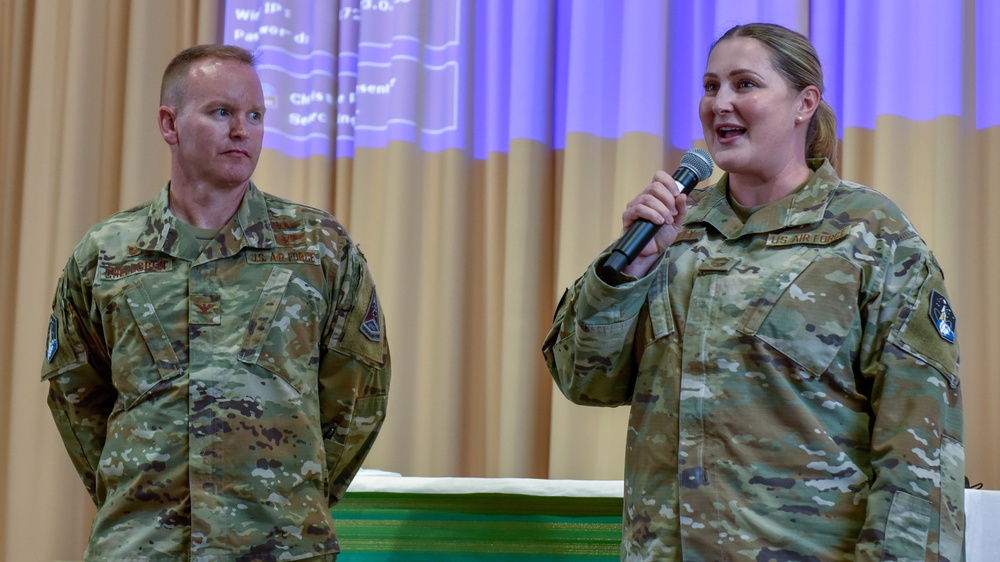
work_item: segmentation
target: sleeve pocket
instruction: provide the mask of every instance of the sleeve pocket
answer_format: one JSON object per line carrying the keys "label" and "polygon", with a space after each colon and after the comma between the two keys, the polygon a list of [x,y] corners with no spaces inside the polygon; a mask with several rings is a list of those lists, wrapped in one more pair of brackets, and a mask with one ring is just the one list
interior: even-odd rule
{"label": "sleeve pocket", "polygon": [[906,493],[898,491],[894,493],[887,520],[885,535],[885,543],[882,561],[911,562],[925,561],[926,546],[931,517],[931,505],[929,501]]}
{"label": "sleeve pocket", "polygon": [[46,343],[46,356],[41,369],[42,381],[46,381],[62,373],[79,367],[87,363],[87,357],[86,348],[76,330],[75,316],[70,308],[54,310],[50,318]]}
{"label": "sleeve pocket", "polygon": [[[959,356],[959,344],[945,338],[939,331],[935,324],[935,318],[946,312],[951,312],[940,278],[930,275],[923,283],[909,313],[905,315],[901,314],[888,335],[888,341],[914,357],[934,367],[952,388],[958,387],[960,383],[958,374]],[[954,319],[950,326],[954,329]]]}
{"label": "sleeve pocket", "polygon": [[385,320],[374,283],[365,266],[359,266],[363,268],[357,289],[348,299],[348,307],[340,313],[340,317],[335,323],[330,347],[346,354],[376,368],[382,368],[388,361],[388,349]]}
{"label": "sleeve pocket", "polygon": [[965,525],[964,494],[965,496],[964,479],[965,474],[964,449],[963,443],[946,435],[942,438],[941,464],[942,468],[941,487],[939,553],[942,560],[958,561],[962,559],[963,543]]}

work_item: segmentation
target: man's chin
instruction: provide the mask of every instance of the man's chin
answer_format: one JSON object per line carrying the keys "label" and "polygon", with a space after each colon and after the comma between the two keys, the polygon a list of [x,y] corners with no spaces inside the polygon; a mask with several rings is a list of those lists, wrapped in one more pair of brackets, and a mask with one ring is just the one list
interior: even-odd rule
{"label": "man's chin", "polygon": [[232,189],[245,187],[252,175],[253,169],[245,170],[234,171],[219,178],[218,185]]}

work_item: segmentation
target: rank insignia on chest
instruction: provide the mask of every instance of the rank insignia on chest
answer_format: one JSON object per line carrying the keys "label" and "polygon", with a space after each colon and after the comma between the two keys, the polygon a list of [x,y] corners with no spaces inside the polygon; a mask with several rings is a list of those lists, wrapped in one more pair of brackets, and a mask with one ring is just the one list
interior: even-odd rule
{"label": "rank insignia on chest", "polygon": [[699,274],[706,273],[725,273],[731,270],[741,261],[739,257],[731,257],[722,256],[718,257],[714,257],[706,260],[699,265],[698,270]]}
{"label": "rank insignia on chest", "polygon": [[381,340],[381,329],[379,317],[379,303],[376,291],[373,288],[370,302],[365,316],[360,326],[360,330],[369,340],[377,342]]}
{"label": "rank insignia on chest", "polygon": [[675,245],[687,242],[698,240],[705,234],[705,228],[697,228],[695,229],[685,229],[679,232],[672,245]]}
{"label": "rank insignia on chest", "polygon": [[956,321],[956,317],[946,298],[936,290],[932,290],[930,297],[929,310],[929,315],[937,331],[942,338],[950,343],[954,343],[955,339]]}
{"label": "rank insignia on chest", "polygon": [[50,317],[46,347],[46,361],[51,363],[58,349],[58,321],[54,313]]}

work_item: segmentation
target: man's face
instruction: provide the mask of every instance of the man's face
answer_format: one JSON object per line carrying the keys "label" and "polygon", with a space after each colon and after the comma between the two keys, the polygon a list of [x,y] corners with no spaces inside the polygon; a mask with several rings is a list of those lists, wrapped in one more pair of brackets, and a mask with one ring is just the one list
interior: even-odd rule
{"label": "man's face", "polygon": [[165,140],[174,147],[175,173],[182,175],[175,180],[221,188],[241,187],[250,178],[256,166],[262,146],[263,133],[264,99],[259,79],[253,67],[236,61],[208,58],[193,63],[181,88],[177,107],[170,108],[174,113],[174,135],[164,135]]}

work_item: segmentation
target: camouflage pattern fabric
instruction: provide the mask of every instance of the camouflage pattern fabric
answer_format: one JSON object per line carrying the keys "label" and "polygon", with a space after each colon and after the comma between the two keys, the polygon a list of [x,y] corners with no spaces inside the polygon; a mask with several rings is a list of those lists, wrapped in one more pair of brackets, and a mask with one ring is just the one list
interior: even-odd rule
{"label": "camouflage pattern fabric", "polygon": [[90,229],[71,256],[56,290],[42,377],[50,386],[49,405],[70,456],[97,508],[86,560],[199,561],[334,560],[339,549],[330,512],[361,465],[384,420],[391,366],[383,316],[367,264],[340,224],[330,214],[267,195],[251,184],[236,215],[204,248],[168,209],[168,185],[149,203],[117,214]]}
{"label": "camouflage pattern fabric", "polygon": [[716,185],[693,193],[684,229],[653,270],[642,279],[603,280],[597,275],[606,253],[566,292],[542,350],[561,392],[576,403],[599,406],[631,405],[627,439],[622,560],[705,561],[961,560],[964,528],[964,455],[956,325],[938,264],[903,213],[880,193],[839,179],[828,162],[809,161],[814,173],[803,188],[754,213],[745,224],[738,219],[726,198],[728,175]]}

